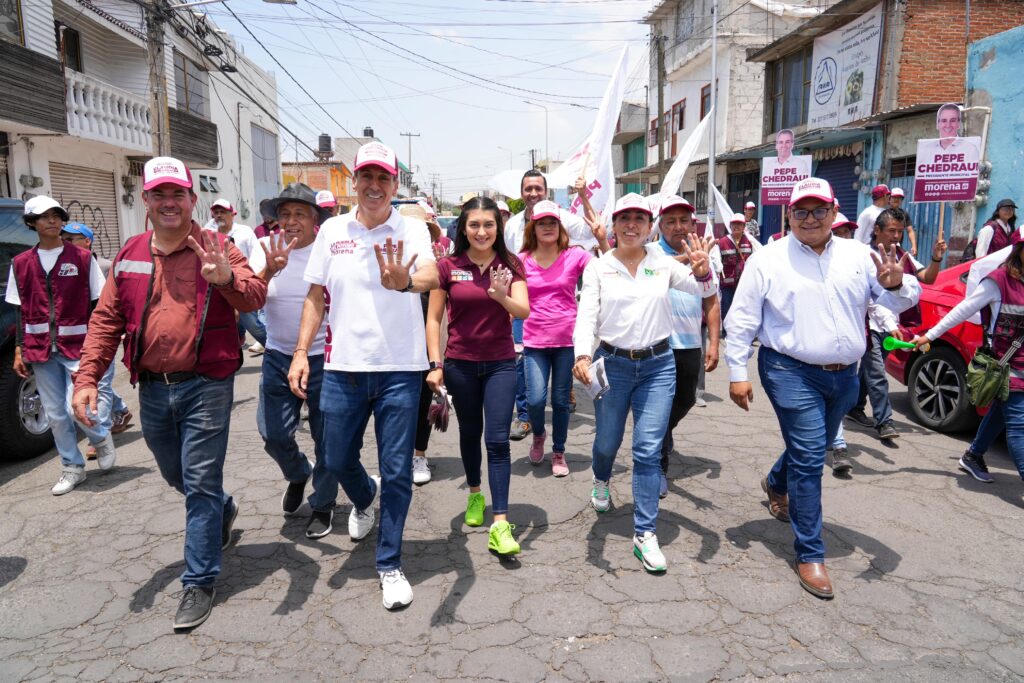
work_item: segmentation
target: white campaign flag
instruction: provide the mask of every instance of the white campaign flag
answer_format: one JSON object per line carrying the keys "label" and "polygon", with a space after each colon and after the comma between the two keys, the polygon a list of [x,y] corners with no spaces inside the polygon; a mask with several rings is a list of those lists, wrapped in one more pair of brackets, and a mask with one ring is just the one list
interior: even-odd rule
{"label": "white campaign flag", "polygon": [[[624,46],[603,98],[591,133],[587,141],[566,161],[550,174],[550,185],[558,187],[571,187],[581,175],[588,180],[587,190],[589,201],[596,212],[609,215],[614,203],[614,173],[611,154],[612,140],[616,129],[627,80],[628,47]],[[583,215],[582,201],[577,196],[570,206],[569,211],[577,215]]]}
{"label": "white campaign flag", "polygon": [[[735,212],[730,207],[726,199],[716,187],[712,185],[710,187],[714,196],[715,206],[718,216],[718,220],[728,225]],[[713,221],[707,220],[705,230],[705,237],[709,237],[713,236]]]}

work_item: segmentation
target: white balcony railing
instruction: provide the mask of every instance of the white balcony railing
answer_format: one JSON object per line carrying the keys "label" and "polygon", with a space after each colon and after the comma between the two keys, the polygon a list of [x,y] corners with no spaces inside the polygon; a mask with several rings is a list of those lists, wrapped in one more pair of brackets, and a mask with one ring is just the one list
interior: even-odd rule
{"label": "white balcony railing", "polygon": [[82,137],[148,153],[152,148],[150,108],[146,98],[133,94],[81,73],[69,69],[65,71],[67,93],[66,102],[69,133]]}

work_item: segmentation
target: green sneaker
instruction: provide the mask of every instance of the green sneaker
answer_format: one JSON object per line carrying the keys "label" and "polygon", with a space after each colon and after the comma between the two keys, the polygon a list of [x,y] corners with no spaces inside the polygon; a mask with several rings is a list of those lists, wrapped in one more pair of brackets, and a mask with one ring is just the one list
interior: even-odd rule
{"label": "green sneaker", "polygon": [[501,555],[513,555],[520,553],[520,546],[512,536],[512,532],[515,527],[506,521],[500,521],[491,525],[489,532],[488,545],[488,549],[496,552]]}
{"label": "green sneaker", "polygon": [[485,496],[481,493],[478,492],[474,493],[469,493],[465,515],[465,525],[472,527],[477,527],[482,525],[484,520],[484,513],[486,505]]}

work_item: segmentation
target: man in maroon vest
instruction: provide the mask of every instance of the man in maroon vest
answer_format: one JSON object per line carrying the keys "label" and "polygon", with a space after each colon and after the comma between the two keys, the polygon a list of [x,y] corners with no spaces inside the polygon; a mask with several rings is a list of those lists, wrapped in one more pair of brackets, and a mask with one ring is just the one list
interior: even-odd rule
{"label": "man in maroon vest", "polygon": [[143,435],[166,482],[184,495],[186,517],[184,590],[174,622],[175,629],[195,628],[207,618],[214,602],[214,583],[220,570],[222,550],[230,544],[238,505],[223,489],[222,482],[232,406],[234,374],[242,363],[235,322],[235,311],[255,311],[264,305],[267,283],[254,275],[242,253],[223,235],[203,230],[191,219],[196,199],[189,170],[180,160],[159,156],[144,164],[142,197],[153,229],[129,239],[114,259],[111,280],[107,282],[94,313],[75,380],[74,405],[76,415],[85,422],[86,410],[95,405],[99,380],[113,360],[123,333],[124,359],[133,384],[140,383],[140,418]]}
{"label": "man in maroon vest", "polygon": [[[732,216],[730,222],[730,233],[720,238],[710,253],[711,264],[719,275],[721,303],[721,316],[723,324],[730,308],[737,285],[742,274],[745,262],[755,250],[761,247],[760,243],[748,236],[745,231],[746,219],[744,215],[736,213]],[[723,328],[723,339],[725,333]]]}
{"label": "man in maroon vest", "polygon": [[[883,339],[894,332],[902,336],[898,328],[914,329],[922,324],[920,307],[916,305],[899,314],[898,326],[883,312],[868,316],[868,344],[859,368],[860,388],[857,405],[848,413],[851,419],[863,426],[872,426],[880,439],[888,441],[900,437],[893,420],[884,361],[887,354],[882,345]],[[882,211],[875,220],[873,247],[883,246],[886,251],[894,247],[898,256],[902,258],[904,252],[900,246],[909,217],[903,209],[891,208]],[[903,262],[905,274],[915,275],[920,282],[930,284],[936,280],[947,247],[943,239],[938,239],[933,246],[930,264],[926,267],[910,255]],[[864,408],[869,397],[871,401],[872,418],[867,418]]]}
{"label": "man in maroon vest", "polygon": [[93,405],[92,421],[76,426],[67,398],[73,373],[77,370],[92,304],[99,296],[104,280],[100,267],[89,251],[62,240],[61,231],[69,216],[56,200],[45,196],[35,196],[25,203],[24,219],[29,228],[38,232],[39,242],[37,246],[16,256],[11,266],[5,300],[17,308],[16,344],[13,369],[21,378],[27,378],[31,367],[62,465],[60,478],[51,491],[55,495],[65,495],[86,479],[84,458],[78,446],[76,427],[81,426],[90,444],[97,449],[97,458],[100,469],[106,471],[114,466],[116,455],[111,435],[110,394],[106,391],[98,403]]}

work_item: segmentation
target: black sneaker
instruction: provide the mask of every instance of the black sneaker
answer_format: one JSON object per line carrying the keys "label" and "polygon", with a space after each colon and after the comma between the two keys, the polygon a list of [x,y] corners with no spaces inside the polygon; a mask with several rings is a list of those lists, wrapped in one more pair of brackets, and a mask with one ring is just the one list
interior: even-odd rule
{"label": "black sneaker", "polygon": [[874,427],[874,423],[873,420],[867,417],[863,409],[855,408],[846,413],[846,417],[862,427]]}
{"label": "black sneaker", "polygon": [[308,477],[300,482],[289,482],[285,492],[282,497],[281,503],[283,512],[287,515],[294,514],[299,508],[303,502],[304,492]]}
{"label": "black sneaker", "polygon": [[968,449],[959,460],[959,468],[969,474],[977,480],[986,483],[993,483],[993,478],[989,473],[983,456],[974,454]]}
{"label": "black sneaker", "polygon": [[232,499],[229,505],[225,507],[223,515],[222,528],[222,550],[226,550],[231,544],[233,539],[232,536],[233,525],[238,514],[238,504]]}
{"label": "black sneaker", "polygon": [[879,439],[884,440],[891,440],[899,437],[899,434],[895,427],[893,421],[889,421],[879,426],[877,430]]}
{"label": "black sneaker", "polygon": [[834,476],[841,477],[849,474],[852,467],[849,457],[847,448],[840,448],[826,452],[826,459],[833,472]]}
{"label": "black sneaker", "polygon": [[318,539],[331,534],[334,509],[324,511],[312,511],[305,533],[306,537],[312,539]]}
{"label": "black sneaker", "polygon": [[174,619],[173,627],[175,630],[190,629],[200,625],[208,618],[212,610],[215,594],[214,586],[188,586],[184,588],[180,603]]}

